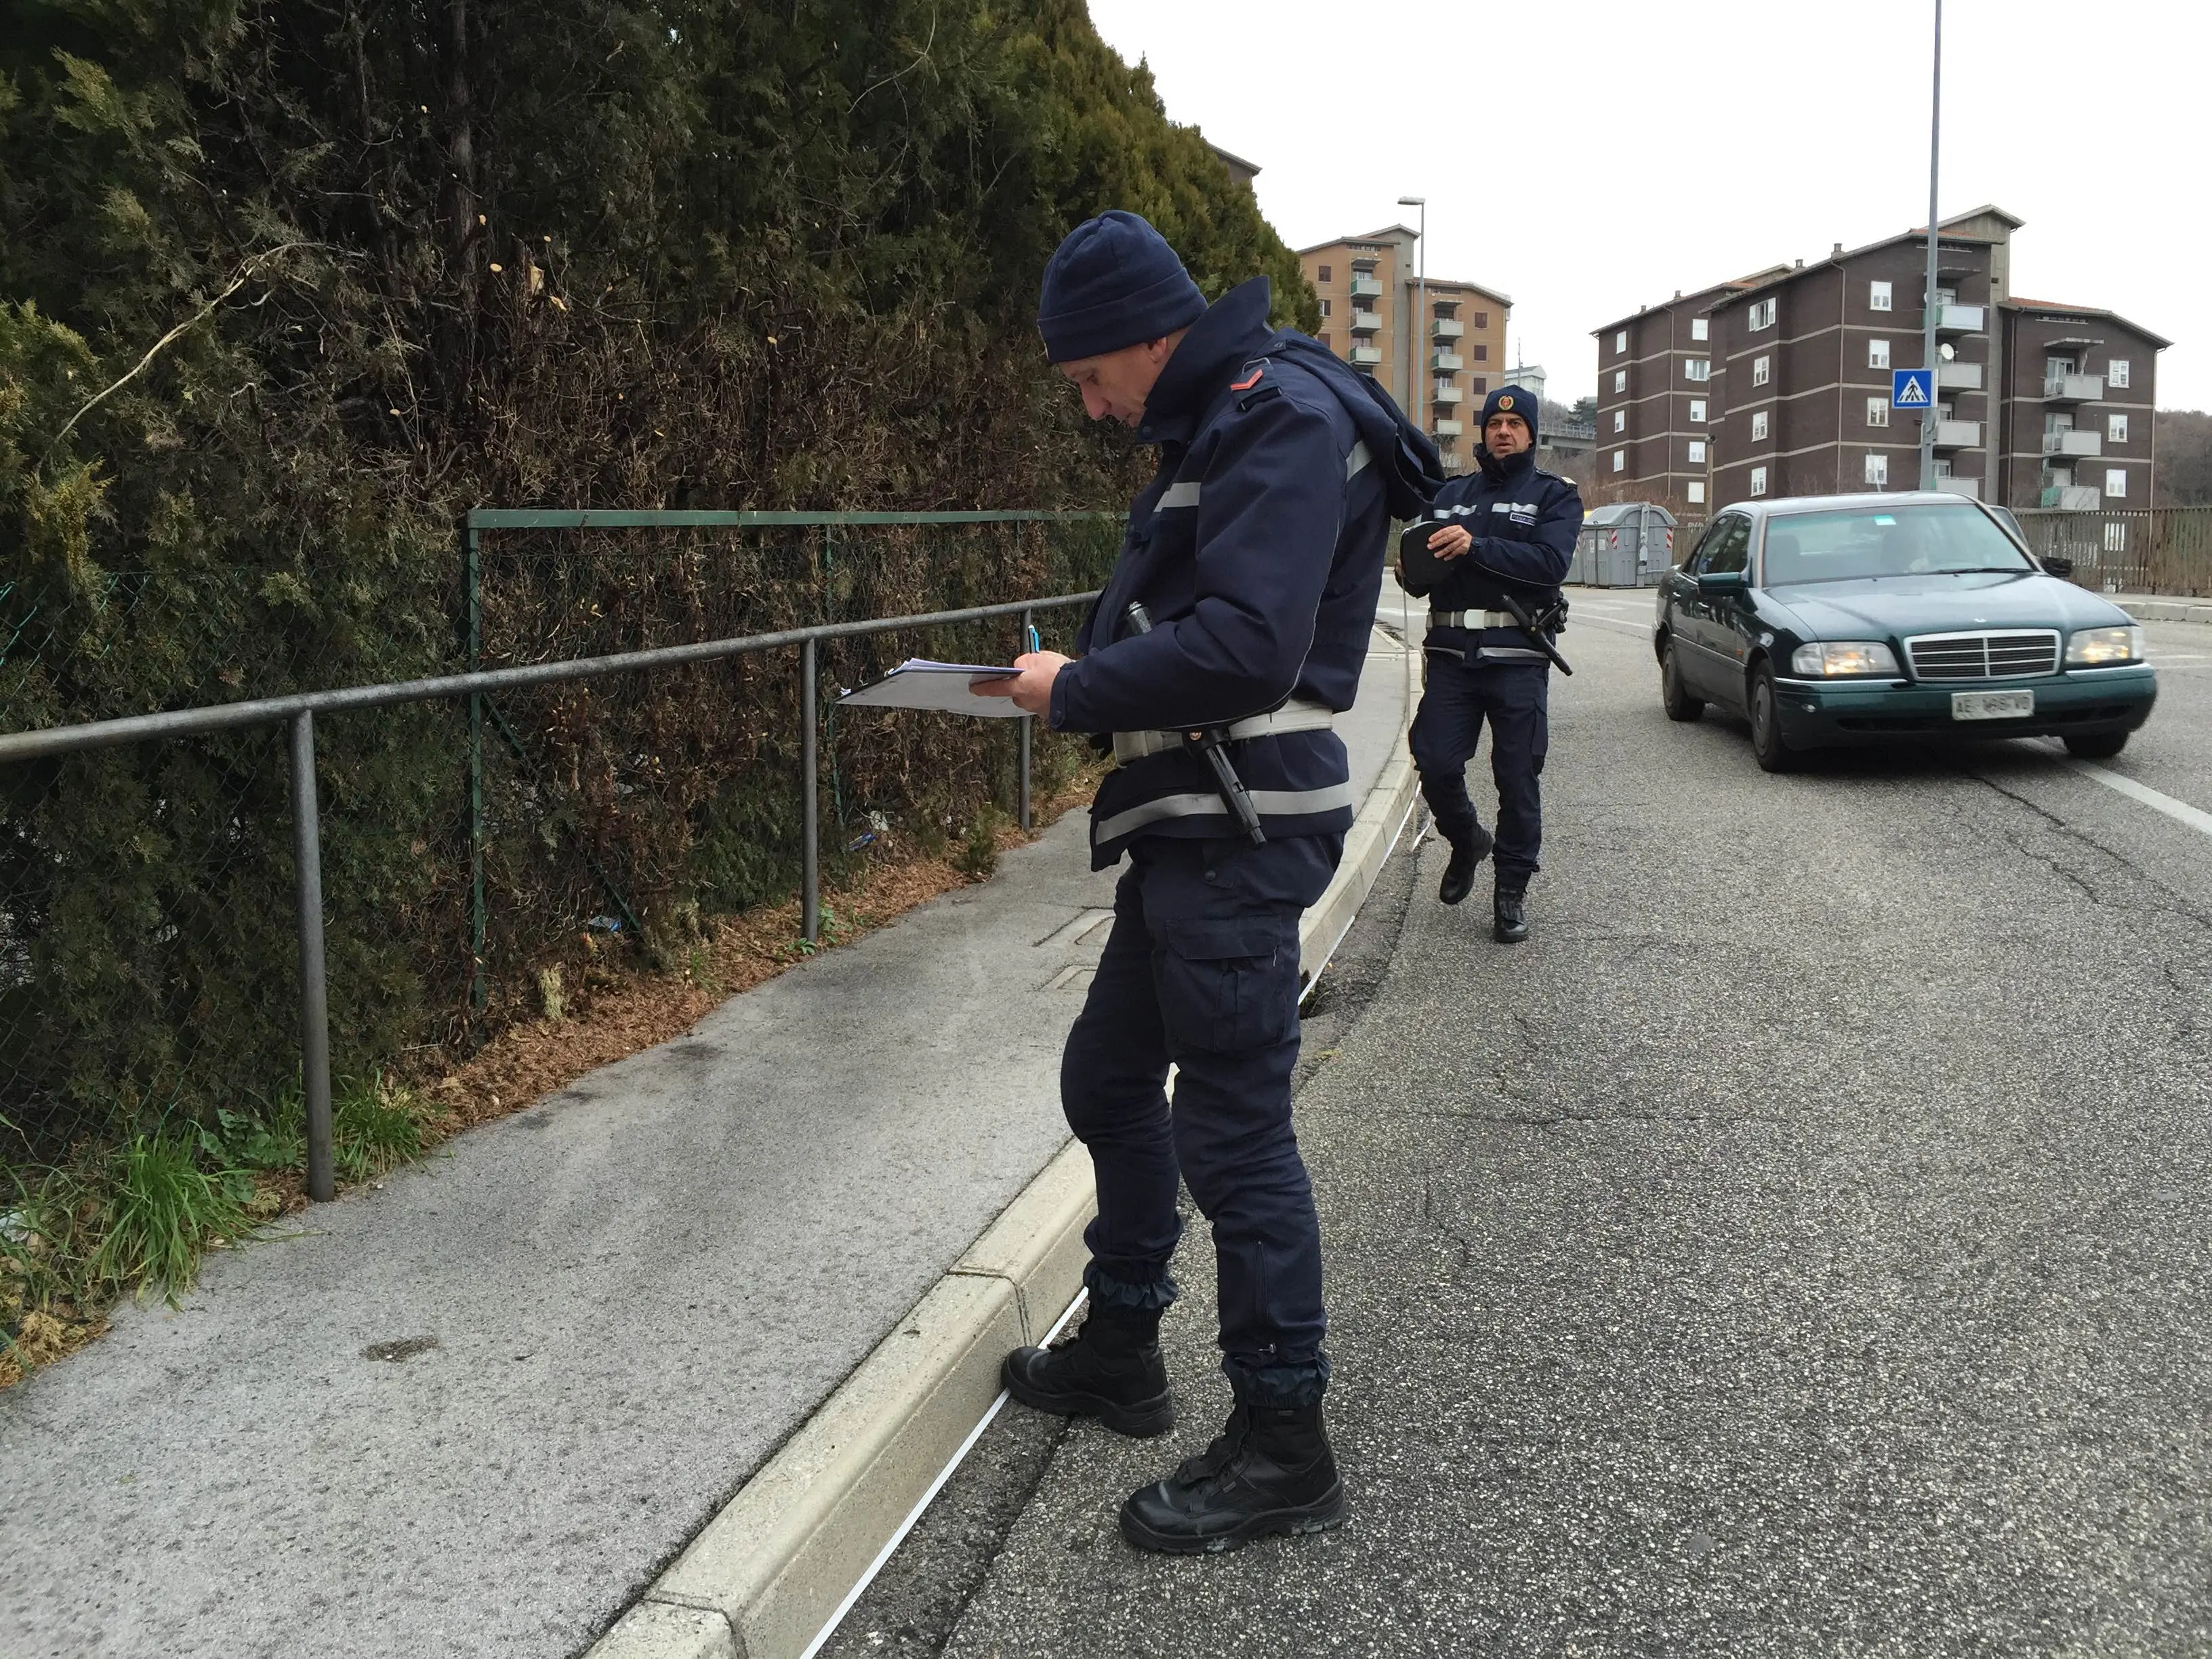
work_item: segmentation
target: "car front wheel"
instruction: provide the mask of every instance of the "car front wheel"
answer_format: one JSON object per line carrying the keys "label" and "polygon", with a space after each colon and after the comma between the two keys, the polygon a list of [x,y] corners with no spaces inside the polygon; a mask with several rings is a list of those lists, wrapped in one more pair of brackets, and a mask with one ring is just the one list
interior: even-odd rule
{"label": "car front wheel", "polygon": [[2128,742],[2129,733],[2122,732],[2064,736],[2063,742],[2070,754],[2081,758],[2109,758],[2120,753]]}
{"label": "car front wheel", "polygon": [[1700,719],[1705,706],[1704,700],[1690,696],[1681,677],[1677,644],[1670,638],[1664,645],[1662,664],[1662,703],[1668,719],[1680,722],[1693,722]]}
{"label": "car front wheel", "polygon": [[1753,671],[1750,687],[1749,708],[1752,743],[1754,757],[1761,769],[1771,774],[1792,771],[1800,764],[1801,753],[1788,744],[1782,733],[1778,697],[1771,672],[1763,664]]}

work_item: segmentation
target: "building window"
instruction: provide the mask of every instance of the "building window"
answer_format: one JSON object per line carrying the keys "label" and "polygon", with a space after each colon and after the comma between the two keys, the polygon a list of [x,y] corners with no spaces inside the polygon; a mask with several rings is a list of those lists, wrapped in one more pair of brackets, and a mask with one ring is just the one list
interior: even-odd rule
{"label": "building window", "polygon": [[1752,468],[1750,477],[1750,495],[1754,497],[1765,496],[1767,489],[1767,470],[1764,465]]}
{"label": "building window", "polygon": [[1688,407],[1688,418],[1692,423],[1703,424],[1706,422],[1706,402],[1703,399],[1691,399]]}
{"label": "building window", "polygon": [[2104,494],[2108,498],[2120,499],[2127,496],[2127,476],[2124,470],[2109,469],[2105,472]]}
{"label": "building window", "polygon": [[1754,331],[1774,326],[1777,316],[1777,301],[1771,298],[1754,303],[1749,309],[1748,328]]}
{"label": "building window", "polygon": [[2107,416],[2107,441],[2116,444],[2125,443],[2128,440],[2128,416],[2123,413],[2113,413]]}
{"label": "building window", "polygon": [[1616,371],[1613,376],[1613,391],[1617,394],[1626,393],[1627,383],[1626,369]]}
{"label": "building window", "polygon": [[1893,287],[1890,281],[1870,281],[1869,303],[1870,311],[1888,312],[1893,310]]}
{"label": "building window", "polygon": [[1486,376],[1471,376],[1470,389],[1474,396],[1480,397],[1486,395],[1487,388]]}
{"label": "building window", "polygon": [[1626,331],[1623,330],[1616,332],[1615,343],[1616,352],[1626,352],[1628,345],[1628,336]]}
{"label": "building window", "polygon": [[1612,471],[1617,473],[1621,472],[1625,470],[1625,450],[1616,449],[1612,454]]}
{"label": "building window", "polygon": [[2112,520],[2104,524],[2103,550],[2114,553],[2125,552],[2127,544],[2127,523],[2124,520]]}
{"label": "building window", "polygon": [[1332,267],[1327,264],[1322,264],[1318,267],[1318,281],[1322,283],[1327,283],[1332,281]]}
{"label": "building window", "polygon": [[1767,385],[1771,379],[1771,358],[1765,355],[1760,355],[1754,359],[1752,374],[1752,383],[1754,386]]}
{"label": "building window", "polygon": [[1613,413],[1613,430],[1617,434],[1625,432],[1626,423],[1626,412],[1622,410],[1615,410]]}
{"label": "building window", "polygon": [[1478,362],[1486,362],[1487,359],[1487,344],[1478,343],[1472,346],[1470,354],[1472,361]]}
{"label": "building window", "polygon": [[1890,342],[1886,339],[1869,339],[1867,365],[1873,368],[1888,369],[1891,364]]}
{"label": "building window", "polygon": [[1706,342],[1709,338],[1709,319],[1702,317],[1692,319],[1691,322],[1691,337],[1695,342]]}
{"label": "building window", "polygon": [[1702,383],[1709,380],[1711,374],[1710,358],[1687,358],[1684,363],[1686,377],[1689,381]]}
{"label": "building window", "polygon": [[1486,312],[1477,312],[1473,313],[1473,326],[1478,330],[1486,330],[1489,325],[1489,313]]}
{"label": "building window", "polygon": [[1320,315],[1323,318],[1328,318],[1331,314],[1331,302],[1328,298],[1323,298],[1319,301]]}
{"label": "building window", "polygon": [[1754,441],[1765,440],[1768,434],[1768,411],[1759,410],[1752,413],[1750,437]]}
{"label": "building window", "polygon": [[1705,498],[1705,485],[1701,482],[1691,482],[1686,485],[1686,501],[1691,504],[1702,504]]}
{"label": "building window", "polygon": [[1886,398],[1869,397],[1866,399],[1865,412],[1865,424],[1871,428],[1886,428],[1889,426],[1890,404]]}
{"label": "building window", "polygon": [[1704,464],[1706,459],[1706,442],[1700,440],[1691,440],[1687,446],[1687,459],[1692,464]]}
{"label": "building window", "polygon": [[1880,453],[1869,453],[1864,458],[1863,475],[1865,483],[1878,488],[1887,488],[1888,481],[1887,455]]}
{"label": "building window", "polygon": [[2108,361],[2106,381],[2110,386],[2116,389],[2128,389],[2130,386],[2130,367],[2129,360],[2114,358]]}

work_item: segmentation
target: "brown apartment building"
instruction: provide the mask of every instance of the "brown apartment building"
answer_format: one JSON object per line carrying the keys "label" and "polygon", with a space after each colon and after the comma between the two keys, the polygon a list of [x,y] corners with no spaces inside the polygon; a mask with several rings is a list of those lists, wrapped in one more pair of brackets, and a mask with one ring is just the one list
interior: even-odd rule
{"label": "brown apartment building", "polygon": [[1336,355],[1381,381],[1400,404],[1434,435],[1449,471],[1471,466],[1480,407],[1503,368],[1510,297],[1474,283],[1431,276],[1425,281],[1427,316],[1419,317],[1422,289],[1413,258],[1418,234],[1410,227],[1394,225],[1364,236],[1345,239],[1300,251],[1301,267],[1320,299],[1322,315],[1317,337]]}
{"label": "brown apartment building", "polygon": [[[1921,366],[1926,233],[1916,229],[1808,265],[1779,267],[1639,313],[1600,332],[1599,482],[1621,483],[1694,509],[1744,498],[1917,488],[1921,416],[1890,410],[1892,370]],[[2156,352],[2169,343],[2106,311],[2021,300],[2011,293],[2010,236],[2022,222],[1991,205],[1942,222],[1938,234],[1936,470],[1943,487],[2017,507],[2088,507],[2148,500]]]}
{"label": "brown apartment building", "polygon": [[1600,375],[1595,416],[1595,481],[1600,487],[1618,484],[1692,513],[1704,506],[1710,479],[1711,430],[1716,416],[1710,381],[1713,362],[1710,314],[1719,300],[1788,270],[1778,266],[1685,295],[1612,322],[1598,331]]}

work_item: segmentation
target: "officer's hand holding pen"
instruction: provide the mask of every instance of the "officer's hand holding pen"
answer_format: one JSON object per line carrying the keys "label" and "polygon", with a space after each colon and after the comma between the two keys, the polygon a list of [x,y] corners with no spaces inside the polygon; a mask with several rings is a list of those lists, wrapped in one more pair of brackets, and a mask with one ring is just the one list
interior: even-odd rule
{"label": "officer's hand holding pen", "polygon": [[1012,665],[1021,672],[1012,678],[974,680],[970,689],[977,696],[1008,696],[1025,713],[1042,718],[1049,716],[1052,688],[1060,672],[1074,659],[1054,651],[1031,651],[1017,657]]}

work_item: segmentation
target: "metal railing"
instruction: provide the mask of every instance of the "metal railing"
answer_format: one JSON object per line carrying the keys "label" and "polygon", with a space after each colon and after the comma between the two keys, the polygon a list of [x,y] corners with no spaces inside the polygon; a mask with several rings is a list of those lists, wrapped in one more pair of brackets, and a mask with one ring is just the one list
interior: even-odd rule
{"label": "metal railing", "polygon": [[[0,734],[0,765],[134,744],[278,725],[289,726],[301,1054],[309,1196],[326,1200],[335,1190],[327,984],[325,963],[320,823],[315,772],[315,716],[462,697],[469,700],[476,885],[482,903],[482,733],[484,698],[503,690],[726,659],[793,647],[800,655],[802,929],[808,942],[818,940],[821,925],[817,661],[823,641],[1002,618],[1019,618],[1025,630],[1037,613],[1089,603],[1095,590],[946,611],[844,622],[518,666],[299,693]],[[479,530],[504,527],[617,528],[681,526],[963,523],[1115,517],[1105,514],[981,513],[921,514],[530,514],[484,511],[470,515],[468,542],[471,568],[470,643],[472,658],[479,645],[473,580]],[[1020,718],[1018,818],[1024,830],[1030,827],[1030,719]]]}
{"label": "metal railing", "polygon": [[[2039,555],[2062,556],[2073,561],[2072,580],[2094,591],[2197,597],[2212,596],[2212,507],[2171,507],[2130,509],[2069,510],[2061,507],[2015,513],[2030,546]],[[2083,486],[2085,498],[2098,493]]]}

